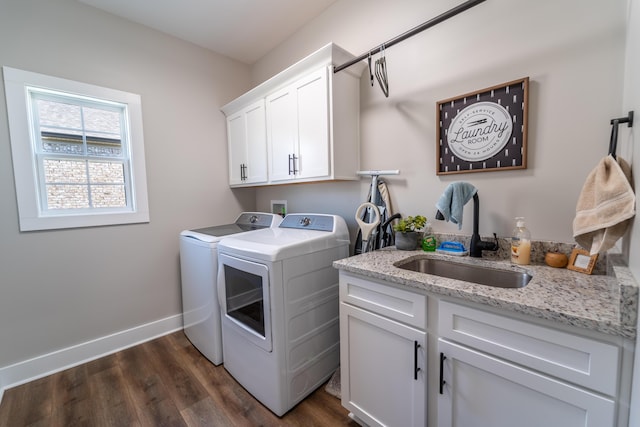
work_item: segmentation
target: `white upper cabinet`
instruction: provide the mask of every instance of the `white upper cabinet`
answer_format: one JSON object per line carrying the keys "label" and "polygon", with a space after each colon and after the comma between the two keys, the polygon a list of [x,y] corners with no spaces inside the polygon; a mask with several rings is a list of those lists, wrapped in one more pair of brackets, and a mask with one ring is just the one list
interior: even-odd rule
{"label": "white upper cabinet", "polygon": [[331,149],[329,133],[330,129],[328,92],[327,87],[327,69],[323,68],[303,78],[286,88],[267,97],[267,133],[269,160],[270,182],[275,183],[282,181],[329,177],[331,173],[330,153]]}
{"label": "white upper cabinet", "polygon": [[[360,62],[338,73],[333,73],[333,67],[349,60],[354,57],[334,44],[329,44],[223,107],[222,111],[227,115],[230,182],[231,187],[283,184],[297,182],[311,182],[333,180],[356,180],[359,167],[359,80],[365,65]],[[264,124],[258,120],[250,121],[246,115],[242,119],[242,112],[260,103],[264,105]],[[248,142],[248,135],[263,135],[266,139],[265,150],[259,149],[259,154],[253,153],[260,144]],[[262,173],[263,167],[267,170],[266,179]]]}
{"label": "white upper cabinet", "polygon": [[267,169],[267,154],[265,108],[264,100],[260,100],[227,118],[227,123],[229,158],[229,183],[233,186],[251,185],[268,182]]}
{"label": "white upper cabinet", "polygon": [[279,181],[291,179],[295,169],[294,163],[296,159],[291,157],[295,150],[297,137],[296,134],[296,125],[294,118],[296,114],[295,109],[294,95],[290,87],[288,87],[267,97],[266,102],[268,106],[268,127],[267,131],[269,142],[268,154],[269,164],[269,175],[271,181]]}

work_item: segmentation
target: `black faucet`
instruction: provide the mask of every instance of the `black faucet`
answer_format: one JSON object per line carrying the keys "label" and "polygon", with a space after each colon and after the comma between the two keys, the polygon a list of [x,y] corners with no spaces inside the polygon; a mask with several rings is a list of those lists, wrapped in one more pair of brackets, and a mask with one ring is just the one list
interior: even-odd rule
{"label": "black faucet", "polygon": [[471,238],[470,247],[470,257],[482,257],[482,251],[484,250],[497,251],[499,248],[498,241],[496,233],[493,233],[495,241],[493,242],[482,241],[479,232],[479,198],[476,192],[473,197],[474,202],[473,225],[473,233]]}
{"label": "black faucet", "polygon": [[[497,251],[499,248],[498,241],[496,233],[493,233],[495,241],[494,242],[482,241],[479,232],[479,198],[476,191],[473,197],[474,204],[473,223],[473,232],[470,244],[470,256],[481,258],[483,250]],[[436,219],[441,220],[445,219],[441,212],[438,210],[436,214]]]}

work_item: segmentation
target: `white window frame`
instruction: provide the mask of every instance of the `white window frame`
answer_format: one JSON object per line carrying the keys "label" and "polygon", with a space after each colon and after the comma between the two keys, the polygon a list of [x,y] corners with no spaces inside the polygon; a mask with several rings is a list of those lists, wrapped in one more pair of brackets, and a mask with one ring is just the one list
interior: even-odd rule
{"label": "white window frame", "polygon": [[[3,71],[15,182],[19,215],[20,231],[27,231],[98,226],[149,222],[149,216],[142,121],[141,100],[140,95],[11,68],[4,66]],[[36,146],[39,136],[34,134],[30,91],[34,88],[70,94],[126,105],[125,111],[128,135],[130,170],[125,173],[127,191],[131,189],[131,194],[127,194],[127,206],[122,208],[69,210],[65,209],[56,211],[44,209],[39,194],[40,182]]]}

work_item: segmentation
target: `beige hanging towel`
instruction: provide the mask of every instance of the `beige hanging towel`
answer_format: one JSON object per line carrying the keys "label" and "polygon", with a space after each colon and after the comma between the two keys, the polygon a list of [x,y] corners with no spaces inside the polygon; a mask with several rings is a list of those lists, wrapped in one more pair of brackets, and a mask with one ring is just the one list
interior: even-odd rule
{"label": "beige hanging towel", "polygon": [[631,184],[631,174],[629,165],[622,159],[617,160],[612,156],[607,154],[592,171],[587,178],[583,187],[576,206],[576,214],[573,224],[573,234],[577,243],[593,255],[605,252],[614,246],[617,241],[624,235],[635,213],[635,195]]}

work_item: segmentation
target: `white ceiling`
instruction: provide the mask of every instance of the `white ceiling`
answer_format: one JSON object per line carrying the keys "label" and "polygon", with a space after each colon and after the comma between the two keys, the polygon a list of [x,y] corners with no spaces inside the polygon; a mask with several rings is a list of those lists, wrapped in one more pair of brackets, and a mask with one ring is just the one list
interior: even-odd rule
{"label": "white ceiling", "polygon": [[252,64],[290,36],[337,0],[151,0],[77,0],[83,3],[155,29],[235,59],[247,64]]}

